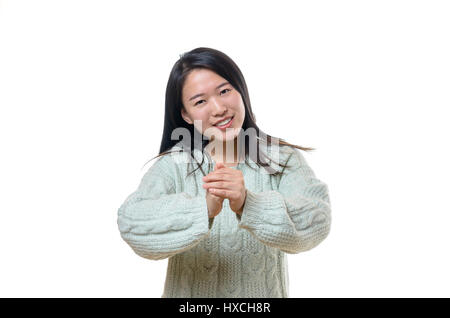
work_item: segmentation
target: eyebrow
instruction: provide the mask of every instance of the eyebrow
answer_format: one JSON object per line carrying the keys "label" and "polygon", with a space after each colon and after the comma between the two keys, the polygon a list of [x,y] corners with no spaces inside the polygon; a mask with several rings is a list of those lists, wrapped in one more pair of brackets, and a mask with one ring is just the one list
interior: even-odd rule
{"label": "eyebrow", "polygon": [[[191,97],[188,101],[190,101],[198,97],[205,95],[204,93],[201,93],[197,94]],[[230,84],[227,82],[225,82],[216,87],[216,90],[220,88],[225,85]]]}

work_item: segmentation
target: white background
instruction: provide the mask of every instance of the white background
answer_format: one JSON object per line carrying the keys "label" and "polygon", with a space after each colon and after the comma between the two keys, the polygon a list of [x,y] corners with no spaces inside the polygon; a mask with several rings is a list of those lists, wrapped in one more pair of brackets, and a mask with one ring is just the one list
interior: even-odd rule
{"label": "white background", "polygon": [[153,261],[138,257],[121,238],[117,224],[117,210],[128,195],[136,189],[142,176],[154,161],[141,167],[159,151],[163,127],[165,89],[170,71],[180,54],[200,46],[212,47],[229,55],[240,67],[246,79],[258,125],[263,131],[298,145],[314,147],[316,151],[303,154],[317,176],[329,185],[333,221],[330,236],[312,251],[288,256],[291,297],[450,297],[450,273],[449,141],[450,71],[450,5],[445,1],[91,1],[0,1],[0,131],[1,139],[0,192],[0,297],[161,297],[168,260]]}

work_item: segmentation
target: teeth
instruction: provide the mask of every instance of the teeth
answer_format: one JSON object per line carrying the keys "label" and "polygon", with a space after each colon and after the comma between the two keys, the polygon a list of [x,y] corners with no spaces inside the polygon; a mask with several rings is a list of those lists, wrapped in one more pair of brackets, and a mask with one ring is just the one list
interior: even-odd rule
{"label": "teeth", "polygon": [[223,121],[218,123],[219,124],[214,125],[217,126],[222,126],[230,122],[232,118],[230,118],[228,119]]}

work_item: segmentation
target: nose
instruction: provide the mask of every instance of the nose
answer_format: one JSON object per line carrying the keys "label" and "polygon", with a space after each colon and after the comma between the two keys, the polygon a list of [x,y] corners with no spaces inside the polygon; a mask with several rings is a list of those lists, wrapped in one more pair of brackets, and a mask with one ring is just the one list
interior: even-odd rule
{"label": "nose", "polygon": [[214,116],[218,116],[222,115],[227,111],[227,107],[223,105],[215,99],[212,99],[212,103],[211,101],[212,107],[212,113]]}

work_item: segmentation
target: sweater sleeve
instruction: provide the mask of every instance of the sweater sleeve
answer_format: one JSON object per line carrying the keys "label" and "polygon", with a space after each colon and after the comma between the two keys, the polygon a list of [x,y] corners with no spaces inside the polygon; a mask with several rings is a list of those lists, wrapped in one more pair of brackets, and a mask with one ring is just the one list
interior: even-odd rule
{"label": "sweater sleeve", "polygon": [[169,154],[158,159],[142,178],[138,189],[127,197],[125,201],[119,208],[117,222],[121,236],[126,243],[140,256],[148,259],[157,260],[167,258],[192,248],[204,238],[209,235],[214,219],[209,219],[207,209],[206,198],[202,196],[193,196],[185,192],[176,193],[174,181],[175,168],[171,167]]}
{"label": "sweater sleeve", "polygon": [[311,250],[327,237],[330,231],[331,219],[331,209],[327,185],[317,178],[298,149],[293,149],[286,163],[291,167],[285,169],[281,177],[277,191],[273,190],[260,192],[254,192],[247,189],[247,196],[241,216],[236,215],[240,228],[246,229],[259,240],[266,245],[277,248],[285,252],[293,254]]}

